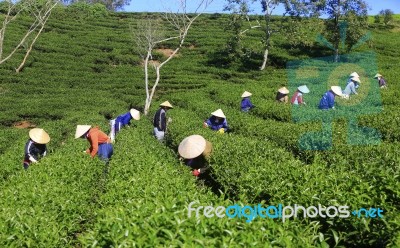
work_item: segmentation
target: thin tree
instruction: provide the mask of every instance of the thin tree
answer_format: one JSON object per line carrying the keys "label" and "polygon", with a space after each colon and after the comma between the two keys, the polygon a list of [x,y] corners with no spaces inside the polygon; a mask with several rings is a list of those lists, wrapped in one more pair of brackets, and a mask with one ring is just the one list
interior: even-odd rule
{"label": "thin tree", "polygon": [[387,25],[391,22],[393,21],[393,17],[394,13],[393,11],[389,9],[384,9],[386,10],[382,10],[378,13],[382,16],[383,16],[383,21],[385,25]]}
{"label": "thin tree", "polygon": [[[29,0],[14,2],[10,0],[6,0],[6,4],[7,10],[3,17],[2,25],[0,31],[0,64],[2,64],[11,58],[24,44],[28,44],[28,48],[23,59],[21,63],[16,70],[17,73],[22,69],[37,39],[40,35],[44,28],[47,21],[50,16],[53,9],[59,2],[58,0],[44,0],[46,1]],[[23,36],[19,38],[17,44],[12,47],[10,52],[5,55],[4,49],[4,45],[6,37],[6,33],[8,26],[20,16],[25,14],[28,14],[33,17],[33,21],[32,21],[30,26]],[[28,39],[33,35],[35,31],[37,31],[32,40],[28,42]]]}
{"label": "thin tree", "polygon": [[[203,0],[199,2],[195,11],[193,14],[187,14],[186,0],[179,0],[179,10],[176,12],[165,12],[162,16],[162,18],[156,20],[148,18],[141,22],[139,22],[136,30],[132,30],[133,33],[137,51],[143,60],[144,68],[145,85],[146,97],[145,101],[144,114],[147,115],[149,111],[153,97],[159,84],[161,75],[161,68],[165,65],[176,55],[183,45],[190,29],[195,20],[200,16],[199,10],[205,10],[212,0]],[[161,45],[161,44],[172,40],[176,40],[177,44],[167,58],[162,61],[157,61],[153,60],[154,50]],[[149,65],[153,67],[155,71],[156,77],[154,82],[151,87],[149,80]],[[168,29],[165,25],[161,25],[162,20],[166,21],[173,29],[176,35],[167,36],[165,35]]]}
{"label": "thin tree", "polygon": [[364,35],[364,31],[368,24],[367,10],[368,6],[364,0],[298,0],[298,2],[302,4],[291,6],[293,13],[303,14],[305,13],[314,16],[329,16],[325,22],[325,35],[330,42],[326,41],[324,37],[320,37],[322,41],[330,47],[335,53],[335,61],[339,61],[340,48],[341,46],[347,50],[347,52],[351,50],[353,46],[357,44],[358,40]]}
{"label": "thin tree", "polygon": [[[282,31],[281,27],[277,27],[272,25],[272,17],[276,8],[280,5],[288,5],[290,2],[290,0],[227,0],[227,5],[224,10],[232,11],[231,12],[236,15],[239,14],[245,18],[236,18],[237,21],[241,21],[244,19],[249,23],[248,27],[239,32],[240,36],[253,29],[257,29],[261,28],[264,32],[264,37],[262,41],[264,48],[263,57],[263,61],[260,67],[260,70],[265,70],[268,60],[269,53],[271,48],[271,38],[273,34]],[[263,21],[262,25],[258,20],[252,22],[249,17],[250,11],[250,5],[254,4],[255,2],[259,2],[261,7],[261,11],[263,14]]]}

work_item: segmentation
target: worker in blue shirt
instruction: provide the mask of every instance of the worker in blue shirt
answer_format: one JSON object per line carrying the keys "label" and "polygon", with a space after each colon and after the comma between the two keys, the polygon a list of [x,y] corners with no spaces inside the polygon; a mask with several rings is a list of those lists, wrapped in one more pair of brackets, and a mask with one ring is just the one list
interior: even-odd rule
{"label": "worker in blue shirt", "polygon": [[208,128],[208,127],[212,129],[213,130],[217,131],[222,134],[228,131],[228,126],[227,122],[226,117],[220,108],[212,113],[211,112],[212,116],[203,123],[203,127]]}
{"label": "worker in blue shirt", "polygon": [[252,95],[250,92],[246,91],[242,94],[241,98],[242,97],[243,98],[241,102],[241,111],[246,112],[247,112],[251,109],[255,107],[251,102],[250,100],[250,96]]}
{"label": "worker in blue shirt", "polygon": [[119,132],[122,127],[129,125],[132,118],[135,120],[140,120],[140,112],[137,110],[132,108],[130,111],[124,114],[120,115],[116,118],[110,121],[111,129],[110,135],[109,135],[112,142],[114,142],[116,134]]}
{"label": "worker in blue shirt", "polygon": [[330,109],[334,109],[335,97],[336,96],[342,96],[342,91],[340,86],[332,86],[330,90],[325,93],[322,97],[319,104],[319,109],[325,109],[323,110]]}
{"label": "worker in blue shirt", "polygon": [[24,169],[28,169],[29,167],[32,163],[38,163],[41,158],[45,157],[47,153],[47,149],[46,144],[50,141],[50,137],[49,136],[43,129],[39,128],[35,128],[30,130],[29,135],[29,139],[25,145],[25,151],[23,165]]}

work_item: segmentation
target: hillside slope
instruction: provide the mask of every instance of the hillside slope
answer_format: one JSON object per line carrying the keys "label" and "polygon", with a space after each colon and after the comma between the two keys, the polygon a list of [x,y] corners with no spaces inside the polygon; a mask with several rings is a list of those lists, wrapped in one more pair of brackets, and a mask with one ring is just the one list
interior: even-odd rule
{"label": "hillside slope", "polygon": [[[398,65],[400,61],[399,29],[371,25],[373,41],[371,47],[364,45],[354,52],[374,52],[379,72],[384,75],[389,85],[388,89],[380,91],[381,112],[360,115],[359,125],[378,129],[381,135],[380,145],[349,145],[347,137],[349,126],[345,116],[333,120],[333,148],[326,151],[303,151],[298,142],[305,132],[321,130],[321,121],[317,119],[300,123],[294,123],[291,107],[274,103],[276,90],[283,84],[294,90],[284,64],[290,60],[311,58],[313,51],[303,51],[299,48],[287,49],[286,41],[279,35],[274,38],[276,49],[271,51],[271,63],[263,73],[254,69],[222,66],[219,55],[229,35],[224,27],[229,20],[227,15],[204,15],[195,23],[182,50],[162,70],[161,82],[149,116],[143,118],[131,128],[120,132],[115,145],[115,155],[108,169],[97,159],[91,160],[80,152],[88,145],[86,141],[72,140],[76,124],[99,125],[105,132],[109,131],[106,115],[117,116],[132,107],[142,108],[145,99],[143,68],[140,58],[136,55],[130,29],[147,15],[143,13],[117,13],[102,17],[77,18],[68,12],[61,11],[53,15],[22,71],[17,75],[14,70],[23,52],[0,67],[0,163],[1,187],[0,246],[52,247],[79,246],[123,247],[142,246],[237,247],[242,246],[269,247],[324,247],[337,245],[344,247],[379,247],[400,245],[400,195],[398,143],[400,132]],[[374,207],[384,209],[384,218],[292,218],[286,221],[257,218],[247,224],[246,218],[189,218],[187,206],[193,200],[201,205],[226,206],[236,204],[294,205],[311,206],[347,205],[353,209]],[[212,160],[214,185],[200,185],[178,159],[176,147],[184,136],[200,133],[215,145]],[[50,153],[41,163],[23,171],[22,163],[23,147],[28,137],[28,129],[14,127],[21,120],[43,128],[51,135]],[[151,135],[151,121],[158,104],[167,99],[176,107],[168,113],[173,118],[167,144],[159,144]],[[219,137],[201,127],[202,122],[217,108],[223,108],[233,132]],[[252,92],[256,109],[247,115],[239,112],[240,95],[245,90]],[[361,96],[368,96],[368,78],[376,71],[364,71],[365,88],[361,88]],[[13,38],[28,22],[24,19],[10,28]],[[155,59],[162,59],[162,52],[172,47],[174,43],[167,43]],[[314,106],[306,106],[311,116],[318,113]],[[320,96],[309,94],[310,102]],[[325,55],[330,51],[316,46]],[[259,55],[250,60],[256,64]],[[356,142],[361,142],[364,136],[360,135]],[[252,39],[260,37],[257,31]]]}

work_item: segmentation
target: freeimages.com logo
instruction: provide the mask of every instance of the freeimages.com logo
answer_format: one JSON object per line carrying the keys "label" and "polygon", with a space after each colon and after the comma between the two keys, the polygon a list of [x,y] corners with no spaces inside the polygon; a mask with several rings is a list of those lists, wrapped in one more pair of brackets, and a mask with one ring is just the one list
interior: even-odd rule
{"label": "freeimages.com logo", "polygon": [[271,205],[265,208],[260,204],[252,206],[246,205],[242,206],[237,204],[226,207],[224,206],[193,206],[198,203],[194,201],[188,205],[188,217],[191,219],[193,212],[198,219],[202,215],[209,219],[214,217],[221,218],[227,217],[230,218],[245,218],[247,223],[249,223],[257,217],[275,219],[282,219],[282,223],[291,218],[315,218],[319,217],[324,218],[347,218],[352,217],[363,218],[384,218],[383,214],[384,210],[380,208],[360,208],[350,211],[350,206],[331,206],[325,207],[320,204],[317,206],[304,207],[300,205],[296,204],[293,206],[284,206],[281,204],[276,205],[278,206]]}

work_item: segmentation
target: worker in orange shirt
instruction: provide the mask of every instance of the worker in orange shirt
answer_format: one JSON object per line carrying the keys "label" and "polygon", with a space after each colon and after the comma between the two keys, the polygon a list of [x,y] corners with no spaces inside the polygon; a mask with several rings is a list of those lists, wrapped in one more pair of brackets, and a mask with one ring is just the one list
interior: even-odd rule
{"label": "worker in orange shirt", "polygon": [[90,143],[90,148],[86,150],[86,153],[90,154],[93,159],[97,154],[100,159],[107,163],[113,154],[113,149],[110,138],[103,132],[97,127],[93,127],[93,128],[89,125],[77,125],[75,136],[75,139],[80,138],[86,138]]}

